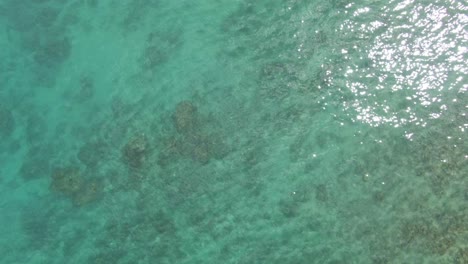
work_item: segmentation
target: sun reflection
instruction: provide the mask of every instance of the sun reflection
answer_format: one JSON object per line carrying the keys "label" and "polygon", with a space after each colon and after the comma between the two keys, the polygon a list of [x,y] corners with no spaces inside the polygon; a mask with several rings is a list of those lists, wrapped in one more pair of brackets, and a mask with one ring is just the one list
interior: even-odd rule
{"label": "sun reflection", "polygon": [[[344,85],[343,93],[352,93],[343,97],[342,105],[345,112],[355,112],[353,120],[376,126],[387,124],[397,127],[411,123],[420,126],[426,126],[430,120],[439,119],[445,115],[459,115],[455,108],[464,103],[456,100],[465,92],[468,86],[463,82],[468,70],[466,63],[468,56],[468,32],[466,28],[468,24],[468,14],[458,11],[467,9],[455,1],[448,4],[446,2],[422,3],[409,0],[397,3],[390,0],[390,4],[380,8],[368,7],[360,7],[353,3],[345,7],[354,15],[340,26],[343,38],[351,43],[338,49],[344,62],[331,73],[328,80],[331,85]],[[364,23],[363,16],[377,18],[369,23]]]}

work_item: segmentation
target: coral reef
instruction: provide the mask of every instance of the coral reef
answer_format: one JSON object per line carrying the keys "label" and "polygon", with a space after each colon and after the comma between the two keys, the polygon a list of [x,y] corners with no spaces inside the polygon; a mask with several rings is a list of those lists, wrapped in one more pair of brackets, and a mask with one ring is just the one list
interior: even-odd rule
{"label": "coral reef", "polygon": [[412,165],[414,167],[416,176],[424,177],[428,181],[435,195],[442,196],[449,190],[454,182],[463,181],[466,174],[464,171],[466,161],[465,156],[466,143],[457,140],[449,139],[448,140],[443,131],[427,131],[428,134],[419,139],[416,139],[410,146],[410,148],[413,153],[418,153],[414,157]]}
{"label": "coral reef", "polygon": [[129,30],[133,31],[144,22],[145,19],[148,14],[148,12],[154,8],[157,8],[160,4],[160,0],[131,0],[126,3],[126,14],[123,18],[122,23],[121,21],[122,26],[125,30]]}
{"label": "coral reef", "polygon": [[34,61],[38,64],[43,67],[50,68],[54,68],[58,66],[66,60],[70,56],[72,47],[69,38],[65,37],[57,38],[51,38],[46,40],[38,46],[38,48],[35,53],[34,57]]}
{"label": "coral reef", "polygon": [[72,197],[80,191],[84,183],[84,179],[77,168],[69,167],[65,168],[60,168],[55,170],[52,175],[52,181],[50,187],[53,190],[62,193],[67,196]]}
{"label": "coral reef", "polygon": [[129,142],[124,146],[123,151],[123,158],[126,164],[133,168],[141,168],[145,161],[149,152],[149,144],[147,139],[144,134],[137,134],[129,140]]}
{"label": "coral reef", "polygon": [[19,220],[23,231],[26,235],[28,239],[28,245],[35,249],[43,249],[50,245],[51,239],[57,235],[58,231],[54,226],[53,223],[55,219],[53,215],[50,211],[35,207],[29,206],[31,208],[25,208],[28,210],[23,210]]}
{"label": "coral reef", "polygon": [[297,191],[292,192],[287,194],[286,196],[279,200],[278,204],[279,210],[282,214],[284,217],[288,218],[297,217],[300,213],[301,206],[306,203],[310,199],[308,187],[302,186],[298,186]]}
{"label": "coral reef", "polygon": [[269,63],[263,66],[261,71],[259,75],[259,92],[263,99],[264,98],[274,100],[282,100],[286,98],[291,92],[293,86],[297,86],[297,81],[298,83],[294,66],[287,62],[277,62],[273,63]]}
{"label": "coral reef", "polygon": [[454,264],[463,264],[468,263],[468,247],[463,248],[459,249],[456,255],[454,260]]}
{"label": "coral reef", "polygon": [[102,187],[101,183],[95,180],[90,180],[92,181],[85,182],[82,187],[80,191],[80,192],[73,196],[73,203],[78,206],[83,206],[91,203],[95,201],[100,197],[102,189]]}
{"label": "coral reef", "polygon": [[33,13],[35,14],[32,20],[34,24],[40,26],[44,28],[51,27],[57,19],[59,15],[59,10],[55,8],[53,8],[49,6],[45,6],[38,11]]}
{"label": "coral reef", "polygon": [[87,143],[80,148],[78,155],[78,159],[84,164],[89,167],[95,167],[104,159],[107,152],[107,145],[104,143],[99,141],[97,142],[91,142]]}
{"label": "coral reef", "polygon": [[15,127],[15,123],[12,112],[8,109],[4,108],[0,106],[0,135],[4,137],[9,136],[13,131]]}
{"label": "coral reef", "polygon": [[167,165],[171,162],[173,158],[179,155],[179,145],[181,144],[181,140],[174,136],[172,136],[165,140],[164,139],[164,144],[163,148],[160,152],[158,158],[158,164],[163,167]]}
{"label": "coral reef", "polygon": [[46,28],[52,26],[56,20],[59,14],[59,10],[50,6],[46,5],[41,5],[40,1],[36,0],[34,1],[4,1],[5,7],[11,11],[3,13],[6,17],[9,24],[12,28],[23,33],[34,30],[38,30],[38,27]]}
{"label": "coral reef", "polygon": [[88,100],[92,98],[94,94],[95,89],[94,85],[94,81],[91,77],[86,75],[82,75],[80,78],[79,82],[78,89],[73,89],[73,98],[80,102],[83,102]]}
{"label": "coral reef", "polygon": [[199,133],[195,133],[195,134],[184,137],[180,145],[180,152],[183,156],[188,157],[203,164],[208,163],[210,159],[221,159],[225,154],[225,147],[221,139],[220,139],[215,136]]}
{"label": "coral reef", "polygon": [[326,202],[329,200],[329,196],[330,196],[326,185],[324,184],[319,184],[315,186],[315,196],[316,200],[322,202]]}
{"label": "coral reef", "polygon": [[49,167],[49,161],[47,156],[45,155],[39,155],[35,156],[29,157],[28,158],[24,160],[22,165],[20,169],[20,174],[24,180],[29,180],[36,179],[49,174],[50,170]]}
{"label": "coral reef", "polygon": [[448,252],[448,251],[455,243],[455,238],[449,235],[435,234],[429,239],[431,239],[428,246],[430,250],[433,254],[443,255]]}
{"label": "coral reef", "polygon": [[281,200],[278,205],[280,211],[284,217],[289,218],[297,217],[299,215],[300,209],[300,204],[290,199],[286,199],[288,200]]}
{"label": "coral reef", "polygon": [[165,140],[163,150],[160,152],[158,161],[159,165],[163,166],[167,165],[170,161],[179,158],[177,157],[187,158],[205,165],[212,159],[221,159],[227,155],[228,149],[222,137],[214,131],[205,132],[206,128],[201,121],[202,119],[198,114],[197,107],[193,105],[190,101],[181,101],[176,107],[174,114],[172,115],[173,125],[178,133]]}
{"label": "coral reef", "polygon": [[177,52],[182,43],[181,38],[182,33],[180,28],[174,26],[174,28],[169,28],[163,31],[156,30],[148,34],[146,42],[146,46],[140,58],[140,63],[143,70],[146,71],[151,72],[158,69],[161,66],[170,60]]}
{"label": "coral reef", "polygon": [[31,112],[27,114],[26,123],[26,136],[29,143],[33,144],[36,142],[40,142],[48,131],[47,123],[46,122],[41,114],[36,111],[29,111]]}
{"label": "coral reef", "polygon": [[[126,252],[132,252],[133,257],[143,254],[143,257],[148,257],[148,253],[155,263],[165,263],[162,260],[180,253],[178,246],[178,238],[176,225],[172,215],[164,209],[155,208],[153,203],[142,202],[138,207],[138,213],[133,215],[125,214],[120,218],[109,219],[104,228],[104,236],[99,238],[95,243],[95,247],[99,249],[100,254],[99,261],[94,260],[92,263],[108,263],[109,258],[124,257],[118,250],[124,248]],[[117,256],[105,256],[104,253],[116,251]],[[116,262],[120,263],[119,259],[112,259],[112,263]],[[180,263],[180,261],[171,261],[171,263]],[[132,245],[127,244],[130,240]]]}
{"label": "coral reef", "polygon": [[100,196],[102,192],[102,185],[95,180],[87,180],[80,172],[77,168],[71,167],[64,168],[60,168],[56,169],[52,175],[52,181],[50,185],[50,189],[54,191],[62,194],[71,200],[75,206],[83,206],[91,203],[97,200]]}
{"label": "coral reef", "polygon": [[143,57],[142,55],[143,64],[143,68],[146,69],[152,69],[162,64],[163,64],[169,60],[169,55],[157,45],[153,45],[146,48]]}
{"label": "coral reef", "polygon": [[178,103],[175,110],[173,117],[174,126],[179,133],[184,134],[188,134],[194,132],[194,129],[198,127],[197,108],[189,101],[183,101]]}
{"label": "coral reef", "polygon": [[415,246],[420,250],[428,252],[437,255],[444,255],[455,245],[456,239],[455,239],[461,232],[458,227],[456,219],[450,219],[449,224],[445,225],[430,223],[424,220],[415,219],[404,222],[401,228],[401,234],[402,242],[401,246],[406,247],[411,246]]}
{"label": "coral reef", "polygon": [[96,254],[89,257],[88,259],[88,263],[93,264],[102,264],[117,263],[121,263],[123,258],[127,255],[126,251],[122,249],[118,249],[104,250],[100,249]]}

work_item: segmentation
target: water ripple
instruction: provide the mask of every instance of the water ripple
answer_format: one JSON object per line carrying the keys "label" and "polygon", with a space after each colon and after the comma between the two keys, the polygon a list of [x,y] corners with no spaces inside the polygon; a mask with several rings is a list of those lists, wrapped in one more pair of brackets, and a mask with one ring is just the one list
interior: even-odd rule
{"label": "water ripple", "polygon": [[341,97],[343,110],[355,121],[367,123],[372,126],[387,124],[397,127],[412,124],[425,127],[433,120],[446,116],[447,120],[457,119],[460,131],[466,129],[463,118],[456,118],[466,101],[463,96],[467,89],[466,76],[468,69],[465,62],[468,57],[468,36],[467,27],[468,23],[467,6],[459,2],[436,1],[432,3],[409,1],[391,1],[388,5],[363,7],[356,4],[348,4],[346,12],[354,15],[342,23],[339,30],[345,40],[335,52],[340,54],[342,62],[329,77],[330,85],[341,87],[343,92],[351,95]]}

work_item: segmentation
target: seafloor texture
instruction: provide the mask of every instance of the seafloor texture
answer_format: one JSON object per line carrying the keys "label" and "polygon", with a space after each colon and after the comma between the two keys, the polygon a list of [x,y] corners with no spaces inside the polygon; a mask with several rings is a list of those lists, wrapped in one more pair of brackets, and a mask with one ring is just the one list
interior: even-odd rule
{"label": "seafloor texture", "polygon": [[464,1],[352,1],[182,0],[0,0],[0,240],[0,263],[17,263],[161,263],[166,264],[213,263],[240,264],[437,263],[468,263],[468,164],[467,116],[468,4]]}

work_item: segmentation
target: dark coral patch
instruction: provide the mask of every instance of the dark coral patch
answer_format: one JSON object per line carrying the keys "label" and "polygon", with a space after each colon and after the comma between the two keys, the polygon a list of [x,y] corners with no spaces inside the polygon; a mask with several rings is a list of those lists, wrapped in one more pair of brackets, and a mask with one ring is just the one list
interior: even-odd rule
{"label": "dark coral patch", "polygon": [[73,196],[80,191],[84,183],[84,179],[80,174],[78,168],[69,167],[67,168],[62,168],[56,169],[52,175],[52,181],[50,187],[54,191],[62,193],[67,196]]}
{"label": "dark coral patch", "polygon": [[63,168],[56,169],[52,175],[52,181],[50,185],[50,189],[54,191],[62,194],[68,198],[72,201],[74,205],[79,206],[83,206],[95,201],[99,198],[102,192],[102,185],[98,181],[94,180],[87,180],[80,172],[77,168],[71,167]]}
{"label": "dark coral patch", "polygon": [[37,50],[34,56],[34,61],[41,66],[48,68],[54,68],[58,66],[66,60],[70,56],[72,47],[70,41],[66,36],[62,38],[56,38],[48,39],[39,45]]}
{"label": "dark coral patch", "polygon": [[198,123],[197,120],[197,108],[189,101],[182,101],[177,105],[174,113],[173,118],[174,125],[178,132],[184,134],[191,133],[196,128]]}
{"label": "dark coral patch", "polygon": [[15,127],[15,123],[12,112],[8,109],[1,107],[0,108],[0,135],[5,137],[10,135],[13,131]]}
{"label": "dark coral patch", "polygon": [[146,161],[149,150],[149,144],[147,139],[144,134],[139,134],[130,139],[130,140],[125,146],[123,150],[123,159],[130,167],[135,168],[141,168],[145,161]]}
{"label": "dark coral patch", "polygon": [[82,187],[80,191],[80,192],[73,196],[72,200],[75,205],[79,206],[83,206],[91,203],[97,200],[100,196],[102,192],[102,184],[96,180],[92,180],[85,183]]}
{"label": "dark coral patch", "polygon": [[159,155],[158,164],[164,166],[178,158],[187,158],[202,164],[206,164],[213,159],[221,159],[227,155],[228,149],[223,138],[219,134],[208,129],[207,123],[202,122],[205,118],[199,115],[197,107],[191,101],[183,101],[178,103],[172,117],[173,125],[177,132],[172,136],[165,140],[164,146]]}
{"label": "dark coral patch", "polygon": [[43,156],[39,155],[37,156],[29,157],[23,161],[23,163],[20,169],[20,173],[21,177],[25,180],[30,180],[40,178],[45,175],[48,175],[49,171],[49,162],[47,158],[47,156]]}
{"label": "dark coral patch", "polygon": [[82,146],[79,151],[78,155],[78,159],[86,165],[86,166],[91,167],[95,167],[105,158],[107,151],[107,145],[102,142],[89,142]]}

